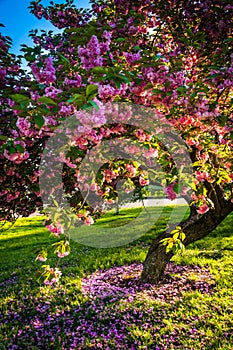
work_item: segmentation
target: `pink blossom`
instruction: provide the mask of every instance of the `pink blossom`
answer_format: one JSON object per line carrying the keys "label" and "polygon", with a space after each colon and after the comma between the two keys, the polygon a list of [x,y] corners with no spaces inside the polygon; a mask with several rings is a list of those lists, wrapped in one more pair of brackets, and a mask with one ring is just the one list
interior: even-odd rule
{"label": "pink blossom", "polygon": [[64,233],[64,229],[58,222],[56,225],[54,224],[47,225],[46,228],[56,237],[60,237],[60,235]]}
{"label": "pink blossom", "polygon": [[140,186],[144,186],[148,185],[149,181],[150,180],[146,179],[142,176],[139,177],[139,182]]}
{"label": "pink blossom", "polygon": [[6,169],[5,172],[8,176],[13,176],[15,174],[15,170],[12,168],[8,169]]}
{"label": "pink blossom", "polygon": [[58,250],[57,254],[59,258],[61,258],[65,257],[69,255],[69,252],[67,251],[62,253],[59,251]]}
{"label": "pink blossom", "polygon": [[142,153],[144,153],[144,156],[149,157],[158,157],[158,150],[154,148],[150,148],[149,150],[146,150]]}
{"label": "pink blossom", "polygon": [[108,169],[105,169],[103,174],[104,176],[104,181],[108,182],[106,183],[111,183],[113,179],[116,179],[117,178],[117,174],[113,171]]}
{"label": "pink blossom", "polygon": [[90,185],[90,190],[93,191],[97,191],[99,188],[99,186],[95,183],[94,183]]}
{"label": "pink blossom", "polygon": [[71,79],[69,78],[65,78],[64,84],[65,83],[67,85],[69,85],[75,87],[80,87],[82,82],[82,78],[77,72]]}
{"label": "pink blossom", "polygon": [[144,133],[146,132],[142,129],[139,129],[135,131],[135,134],[139,141],[140,142],[150,141],[152,137],[151,135]]}
{"label": "pink blossom", "polygon": [[98,66],[102,66],[103,64],[103,58],[101,57],[101,53],[100,44],[97,37],[93,35],[90,40],[86,47],[87,48],[79,46],[78,49],[78,54],[81,60],[83,67],[83,68],[88,69]]}
{"label": "pink blossom", "polygon": [[63,115],[65,116],[74,114],[75,111],[74,106],[71,105],[59,104],[60,110],[59,112]]}
{"label": "pink blossom", "polygon": [[36,91],[32,91],[30,92],[31,96],[31,97],[33,101],[37,101],[40,97],[39,93]]}
{"label": "pink blossom", "polygon": [[37,260],[39,260],[40,262],[44,262],[48,259],[47,258],[39,254],[36,259]]}
{"label": "pink blossom", "polygon": [[7,190],[3,190],[0,192],[0,196],[4,196],[3,195],[7,194]]}
{"label": "pink blossom", "polygon": [[196,179],[201,182],[207,181],[211,182],[212,180],[210,174],[206,171],[202,171],[204,172],[197,171],[195,175],[196,175]]}
{"label": "pink blossom", "polygon": [[189,138],[187,139],[186,140],[186,144],[187,142],[190,146],[194,145],[197,145],[199,142],[195,139],[196,140]]}
{"label": "pink blossom", "polygon": [[140,60],[141,57],[139,52],[135,53],[133,53],[123,52],[123,54],[126,59],[127,63],[132,64],[136,61]]}
{"label": "pink blossom", "polygon": [[88,216],[87,216],[84,221],[86,225],[90,226],[90,225],[94,224],[94,221],[92,217]]}
{"label": "pink blossom", "polygon": [[37,64],[33,62],[30,67],[35,78],[39,83],[44,84],[49,84],[53,83],[56,79],[56,74],[55,76],[56,71],[55,67],[54,67],[52,58],[51,57],[47,57],[45,60],[45,67],[42,69],[39,68]]}
{"label": "pink blossom", "polygon": [[208,205],[206,204],[204,204],[200,206],[197,211],[198,214],[202,214],[206,213],[209,209]]}
{"label": "pink blossom", "polygon": [[4,152],[4,156],[9,160],[15,163],[15,164],[19,164],[23,162],[25,160],[29,158],[29,154],[26,150],[24,153],[16,152],[11,154],[7,151],[9,150],[5,150]]}
{"label": "pink blossom", "polygon": [[7,199],[6,197],[7,202],[10,202],[15,199],[19,197],[20,193],[18,190],[15,194],[10,194],[12,193],[7,194]]}
{"label": "pink blossom", "polygon": [[28,136],[28,137],[32,136],[33,133],[31,129],[30,131],[31,124],[29,120],[29,117],[24,118],[22,117],[18,117],[18,119],[16,123],[17,126],[22,137],[23,136]]}
{"label": "pink blossom", "polygon": [[99,84],[98,90],[99,98],[104,100],[108,99],[112,99],[116,96],[116,92],[114,88],[110,85],[109,84],[103,85],[104,84]]}
{"label": "pink blossom", "polygon": [[5,79],[6,73],[6,68],[4,67],[0,67],[0,80],[4,81],[3,80]]}
{"label": "pink blossom", "polygon": [[174,192],[173,187],[174,189],[175,182],[171,183],[167,188],[166,186],[165,192],[170,200],[173,200],[177,198],[177,194],[178,193]]}
{"label": "pink blossom", "polygon": [[133,177],[135,176],[137,171],[135,167],[134,166],[130,164],[126,164],[125,167],[125,168],[127,171],[127,176],[129,177]]}
{"label": "pink blossom", "polygon": [[62,92],[62,90],[61,89],[57,89],[53,86],[48,86],[50,87],[46,87],[45,90],[45,96],[55,99],[56,99],[58,94]]}

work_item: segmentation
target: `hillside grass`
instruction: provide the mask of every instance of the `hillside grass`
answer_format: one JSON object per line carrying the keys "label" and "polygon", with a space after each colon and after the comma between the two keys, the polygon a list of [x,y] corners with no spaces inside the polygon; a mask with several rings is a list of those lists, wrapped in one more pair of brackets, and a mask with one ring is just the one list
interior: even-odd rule
{"label": "hillside grass", "polygon": [[[1,294],[0,309],[0,349],[156,349],[220,349],[233,350],[233,318],[232,314],[233,296],[232,290],[233,252],[233,214],[229,215],[221,225],[207,237],[187,247],[185,253],[174,257],[172,267],[165,280],[155,287],[163,297],[148,297],[150,290],[154,290],[151,286],[147,286],[146,295],[130,291],[127,297],[115,294],[113,299],[110,292],[101,298],[84,295],[82,288],[82,279],[97,275],[99,270],[104,270],[111,291],[111,278],[107,276],[108,270],[113,271],[119,267],[143,263],[152,239],[165,229],[172,207],[165,207],[155,225],[138,239],[122,247],[106,248],[93,248],[72,241],[72,251],[69,256],[60,260],[59,267],[63,274],[60,284],[52,288],[38,281],[36,274],[42,264],[35,260],[38,251],[57,241],[43,225],[44,217],[22,218],[6,231],[0,232],[0,290]],[[122,209],[120,217],[108,212],[96,225],[102,228],[123,226],[139,214],[140,209]],[[182,273],[175,269],[176,265],[190,267]],[[57,262],[52,253],[49,262],[52,266]],[[100,276],[98,284],[104,283]],[[167,287],[168,278],[172,286]]]}

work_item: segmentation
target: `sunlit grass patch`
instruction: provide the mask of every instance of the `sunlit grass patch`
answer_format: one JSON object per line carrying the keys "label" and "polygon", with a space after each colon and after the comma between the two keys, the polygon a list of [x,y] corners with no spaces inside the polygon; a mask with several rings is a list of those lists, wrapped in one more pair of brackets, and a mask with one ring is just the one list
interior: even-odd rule
{"label": "sunlit grass patch", "polygon": [[[135,290],[135,282],[138,278],[149,246],[153,238],[164,230],[172,209],[168,207],[164,209],[155,226],[137,240],[125,246],[105,249],[88,247],[73,241],[71,255],[59,261],[63,275],[60,284],[52,288],[39,283],[34,277],[41,264],[35,260],[37,248],[47,246],[56,241],[43,225],[43,216],[18,220],[12,228],[0,234],[0,287],[1,293],[0,310],[0,349],[52,349],[56,350],[69,349],[128,349],[132,348],[139,349],[178,349],[217,349],[232,350],[233,337],[232,294],[233,241],[232,230],[233,216],[231,215],[209,236],[189,246],[183,254],[174,257],[164,281],[154,288],[148,286],[141,290]],[[127,208],[119,218],[114,213],[108,213],[96,225],[108,225],[122,223],[122,219],[132,220],[140,211]],[[90,296],[88,286],[86,295],[83,292],[85,279],[94,293]],[[97,294],[103,286],[105,280],[105,292]],[[57,262],[51,254],[51,265]]]}

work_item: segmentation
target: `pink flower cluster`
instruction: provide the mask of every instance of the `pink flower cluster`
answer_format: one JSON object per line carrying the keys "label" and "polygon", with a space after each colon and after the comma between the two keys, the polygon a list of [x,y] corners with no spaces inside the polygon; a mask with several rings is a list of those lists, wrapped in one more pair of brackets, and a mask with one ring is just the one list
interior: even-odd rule
{"label": "pink flower cluster", "polygon": [[8,150],[5,150],[4,153],[5,158],[6,158],[11,161],[15,163],[15,164],[19,164],[23,162],[25,160],[29,158],[29,153],[26,151],[24,151],[24,153],[17,152],[11,153],[10,154]]}
{"label": "pink flower cluster", "polygon": [[131,164],[127,164],[126,163],[125,168],[127,171],[127,177],[131,178],[135,176],[137,172],[136,168]]}
{"label": "pink flower cluster", "polygon": [[202,182],[206,181],[211,182],[213,181],[210,174],[206,171],[200,172],[202,171],[196,171],[195,178],[196,176],[196,180],[200,181],[198,182]]}
{"label": "pink flower cluster", "polygon": [[56,81],[56,70],[53,64],[53,61],[51,57],[47,57],[45,60],[45,65],[44,69],[40,69],[36,63],[32,63],[30,67],[35,78],[38,82],[39,83],[48,85]]}
{"label": "pink flower cluster", "polygon": [[203,214],[207,212],[208,210],[209,212],[209,207],[206,203],[198,207],[197,212],[199,214]]}
{"label": "pink flower cluster", "polygon": [[135,134],[139,141],[140,142],[150,141],[152,137],[152,136],[146,133],[145,132],[143,129],[137,129],[135,132]]}
{"label": "pink flower cluster", "polygon": [[89,211],[85,211],[87,212],[84,214],[80,213],[77,215],[79,220],[81,220],[88,226],[92,225],[93,223],[94,225],[94,219],[89,215]]}
{"label": "pink flower cluster", "polygon": [[58,251],[57,254],[58,257],[61,258],[65,257],[69,255],[69,252],[68,251],[61,253],[63,252]]}
{"label": "pink flower cluster", "polygon": [[44,8],[40,5],[38,3],[34,2],[34,7],[33,12],[35,16],[39,19],[41,19],[45,13],[46,12]]}
{"label": "pink flower cluster", "polygon": [[73,77],[71,79],[67,77],[66,79],[65,77],[64,84],[67,85],[74,87],[80,87],[82,82],[82,77],[77,73],[75,73]]}
{"label": "pink flower cluster", "polygon": [[45,96],[55,99],[56,99],[58,94],[62,92],[62,90],[61,89],[57,89],[53,86],[48,86],[50,87],[46,87],[45,90]]}
{"label": "pink flower cluster", "polygon": [[94,222],[94,221],[92,217],[91,216],[87,216],[87,218],[86,216],[84,221],[87,226],[89,226],[95,223]]}
{"label": "pink flower cluster", "polygon": [[110,39],[105,42],[100,43],[98,39],[95,35],[92,35],[92,36],[88,44],[84,47],[79,46],[78,49],[78,53],[79,57],[81,60],[82,65],[84,69],[90,69],[98,66],[102,66],[104,61],[102,56],[109,50]]}
{"label": "pink flower cluster", "polygon": [[171,183],[168,187],[165,188],[165,192],[170,200],[175,200],[177,198],[177,194],[174,190],[174,188],[175,182]]}
{"label": "pink flower cluster", "polygon": [[135,53],[133,53],[123,52],[123,54],[126,59],[127,63],[129,63],[131,65],[135,63],[135,61],[136,61],[140,60],[141,56],[139,52]]}
{"label": "pink flower cluster", "polygon": [[143,152],[144,156],[150,158],[157,158],[158,156],[158,150],[154,148],[149,148],[151,149],[145,150]]}
{"label": "pink flower cluster", "polygon": [[[98,95],[101,100],[106,102],[107,101],[113,101],[116,96],[123,96],[125,95],[127,91],[128,85],[124,83],[120,85],[121,86],[117,88],[109,84],[98,83]],[[114,82],[113,84],[115,85]]]}
{"label": "pink flower cluster", "polygon": [[56,223],[56,225],[53,223],[50,224],[45,227],[56,237],[60,237],[60,235],[64,233],[64,228],[59,224],[61,223]]}
{"label": "pink flower cluster", "polygon": [[103,85],[104,84],[99,84],[98,89],[99,98],[102,100],[112,99],[112,98],[116,96],[116,89],[109,84]]}
{"label": "pink flower cluster", "polygon": [[55,284],[60,280],[62,273],[58,268],[51,268],[50,266],[46,266],[45,269],[45,271],[50,273],[50,277],[48,278],[44,281],[45,285],[47,285],[51,286]]}
{"label": "pink flower cluster", "polygon": [[16,123],[17,126],[19,130],[21,136],[24,136],[31,137],[33,134],[32,130],[30,130],[31,124],[29,120],[29,117],[24,118],[22,117],[18,117],[18,119]]}
{"label": "pink flower cluster", "polygon": [[6,75],[6,68],[4,67],[0,67],[0,81],[3,81]]}
{"label": "pink flower cluster", "polygon": [[140,186],[145,186],[149,184],[149,180],[144,178],[144,177],[142,174],[139,178],[139,182]]}
{"label": "pink flower cluster", "polygon": [[113,179],[116,179],[117,177],[117,173],[116,173],[113,171],[109,169],[105,169],[103,173],[104,177],[104,181],[108,182],[106,183],[111,183]]}
{"label": "pink flower cluster", "polygon": [[45,262],[47,259],[47,257],[42,256],[44,255],[39,254],[36,259],[37,260],[41,262]]}
{"label": "pink flower cluster", "polygon": [[20,193],[21,192],[17,191],[13,194],[12,193],[8,193],[6,198],[7,202],[10,202],[15,199],[19,197]]}

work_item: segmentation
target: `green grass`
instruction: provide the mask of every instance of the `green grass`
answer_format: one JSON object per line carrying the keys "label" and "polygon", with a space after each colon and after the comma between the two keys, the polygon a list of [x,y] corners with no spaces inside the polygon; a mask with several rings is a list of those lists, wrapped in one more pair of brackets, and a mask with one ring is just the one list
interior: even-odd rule
{"label": "green grass", "polygon": [[[13,227],[6,231],[0,233],[0,289],[1,293],[0,310],[5,319],[10,318],[7,324],[4,320],[0,334],[0,349],[13,349],[10,344],[14,336],[18,339],[14,349],[71,349],[71,346],[65,345],[71,335],[65,328],[60,330],[48,344],[31,342],[27,343],[19,337],[22,330],[34,328],[29,323],[22,325],[22,319],[31,320],[42,316],[37,306],[49,302],[49,315],[56,315],[57,311],[70,312],[74,321],[73,331],[77,325],[80,315],[73,311],[80,305],[89,305],[88,298],[84,297],[80,290],[81,278],[101,269],[108,269],[114,266],[120,266],[137,262],[143,262],[153,237],[161,233],[166,227],[172,207],[165,207],[155,225],[145,234],[138,239],[124,246],[108,248],[94,248],[73,242],[71,255],[61,260],[59,266],[63,274],[60,286],[52,288],[41,284],[35,276],[40,267],[41,263],[35,261],[36,254],[42,247],[46,247],[57,240],[49,235],[48,231],[43,225],[43,217],[39,217],[19,219]],[[121,349],[128,349],[133,344],[135,349],[156,349],[156,345],[161,349],[165,349],[167,340],[178,334],[179,343],[174,342],[174,347],[170,345],[167,349],[233,349],[233,318],[232,314],[233,308],[232,278],[233,266],[233,237],[232,233],[233,215],[232,213],[218,228],[205,238],[189,246],[182,256],[175,256],[173,260],[175,264],[188,265],[196,264],[204,269],[208,268],[213,277],[214,285],[214,292],[209,295],[196,290],[184,292],[181,298],[171,303],[167,302],[161,303],[155,300],[135,298],[131,303],[122,301],[122,316],[127,311],[130,314],[140,310],[143,314],[141,324],[139,321],[126,325],[127,332],[125,341],[128,345]],[[108,213],[97,222],[96,227],[103,229],[112,228],[118,226],[123,227],[140,213],[140,209],[126,209],[121,211],[122,215],[117,216],[112,213]],[[91,345],[92,335],[85,334],[85,345],[79,349],[99,348]],[[119,301],[105,304],[106,315],[119,306]],[[109,339],[109,349],[117,349],[114,339]],[[49,261],[51,266],[57,262],[52,253]],[[99,334],[95,336],[99,343],[104,342]],[[145,330],[145,325],[153,316],[153,320]],[[198,336],[192,331],[193,327],[198,330]],[[152,315],[147,310],[153,309]],[[44,311],[45,319],[48,311]],[[159,323],[159,331],[155,332]],[[36,330],[32,330],[37,338]],[[195,280],[195,274],[190,277]],[[178,208],[177,218],[180,216]]]}

